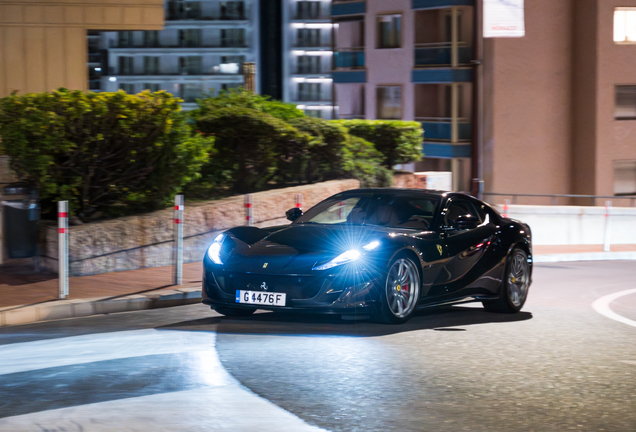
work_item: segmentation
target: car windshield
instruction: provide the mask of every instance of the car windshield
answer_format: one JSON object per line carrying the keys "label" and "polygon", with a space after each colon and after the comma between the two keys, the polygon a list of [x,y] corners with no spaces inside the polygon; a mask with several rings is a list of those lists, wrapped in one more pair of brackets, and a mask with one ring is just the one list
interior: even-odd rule
{"label": "car windshield", "polygon": [[348,195],[339,194],[321,203],[310,209],[293,223],[345,224],[373,225],[391,227],[421,229],[429,229],[437,208],[439,201],[435,196],[406,196],[387,194],[380,194],[374,195],[370,194]]}

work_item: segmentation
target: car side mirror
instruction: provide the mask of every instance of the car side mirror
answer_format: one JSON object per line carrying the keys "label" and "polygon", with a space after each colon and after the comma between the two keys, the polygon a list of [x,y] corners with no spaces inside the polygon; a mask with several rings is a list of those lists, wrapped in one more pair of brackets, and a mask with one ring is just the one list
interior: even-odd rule
{"label": "car side mirror", "polygon": [[286,218],[292,222],[299,218],[299,217],[303,215],[302,209],[298,208],[292,208],[286,212]]}
{"label": "car side mirror", "polygon": [[479,218],[475,216],[470,214],[460,215],[456,219],[452,221],[452,227],[458,230],[464,230],[473,229],[478,226],[480,222]]}

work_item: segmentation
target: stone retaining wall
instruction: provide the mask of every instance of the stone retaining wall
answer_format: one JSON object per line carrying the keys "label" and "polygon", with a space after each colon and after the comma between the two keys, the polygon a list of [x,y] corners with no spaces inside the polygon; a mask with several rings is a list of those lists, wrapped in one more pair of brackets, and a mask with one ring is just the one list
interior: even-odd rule
{"label": "stone retaining wall", "polygon": [[[70,272],[71,276],[79,276],[134,269],[172,265],[173,235],[173,209],[168,209],[144,215],[134,216],[70,227],[69,236]],[[245,223],[244,196],[237,196],[221,200],[195,203],[186,202],[184,221],[184,262],[195,262],[201,260],[208,246],[219,232]],[[342,180],[254,193],[254,225],[262,227],[286,224],[285,212],[295,206],[295,194],[303,194],[304,201],[303,208],[308,208],[332,195],[345,190],[359,188],[359,180]],[[40,233],[40,264],[46,269],[57,272],[58,266],[58,242],[57,225],[51,221],[42,221]]]}

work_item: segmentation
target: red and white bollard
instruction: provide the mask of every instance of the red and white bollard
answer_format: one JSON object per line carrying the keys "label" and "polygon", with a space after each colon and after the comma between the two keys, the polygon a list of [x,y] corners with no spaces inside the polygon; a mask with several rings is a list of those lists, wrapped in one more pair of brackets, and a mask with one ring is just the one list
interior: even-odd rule
{"label": "red and white bollard", "polygon": [[609,253],[610,249],[610,213],[612,206],[612,201],[606,201],[605,206],[605,219],[604,242],[604,251]]}
{"label": "red and white bollard", "polygon": [[249,226],[253,226],[253,195],[251,194],[246,194],[244,203],[245,209],[245,215],[246,225]]}
{"label": "red and white bollard", "polygon": [[508,217],[508,212],[510,204],[510,200],[506,199],[504,200],[503,211],[503,217]]}
{"label": "red and white bollard", "polygon": [[68,201],[60,201],[58,204],[58,237],[59,287],[59,299],[64,299],[68,297],[69,293],[69,252],[68,229],[69,225],[68,206]]}
{"label": "red and white bollard", "polygon": [[295,194],[295,207],[301,209],[302,209],[303,199],[303,195],[301,194]]}
{"label": "red and white bollard", "polygon": [[174,234],[175,238],[174,257],[175,270],[174,271],[174,285],[181,285],[183,276],[183,226],[184,204],[184,195],[175,195],[174,220]]}

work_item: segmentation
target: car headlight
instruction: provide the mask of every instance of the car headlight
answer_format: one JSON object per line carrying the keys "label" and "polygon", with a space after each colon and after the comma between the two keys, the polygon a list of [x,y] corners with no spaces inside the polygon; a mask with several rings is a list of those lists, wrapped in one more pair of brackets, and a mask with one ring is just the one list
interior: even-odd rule
{"label": "car headlight", "polygon": [[220,253],[223,242],[225,238],[225,234],[221,234],[216,237],[211,245],[208,249],[207,253],[209,258],[215,263],[222,266],[223,263],[220,257]]}
{"label": "car headlight", "polygon": [[358,250],[353,249],[345,252],[328,262],[322,265],[312,268],[315,270],[324,270],[347,263],[357,260],[361,255]]}
{"label": "car headlight", "polygon": [[[362,254],[356,249],[351,249],[339,255],[335,258],[328,262],[319,266],[314,267],[313,270],[324,270],[328,269],[351,262],[355,261],[360,258]],[[362,250],[369,251],[376,249],[380,245],[380,241],[374,241],[362,246]]]}

